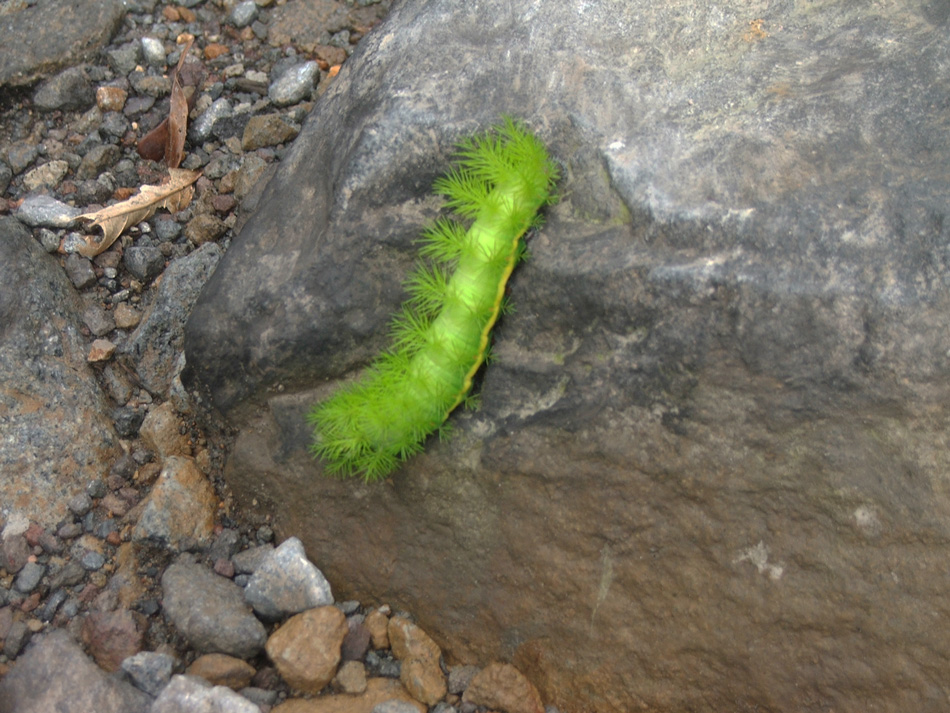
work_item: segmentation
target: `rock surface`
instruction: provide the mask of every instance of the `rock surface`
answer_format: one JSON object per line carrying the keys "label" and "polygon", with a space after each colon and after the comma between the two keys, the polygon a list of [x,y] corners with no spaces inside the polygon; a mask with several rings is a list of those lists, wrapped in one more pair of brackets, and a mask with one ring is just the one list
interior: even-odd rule
{"label": "rock surface", "polygon": [[108,675],[85,656],[81,648],[63,631],[56,631],[44,636],[33,643],[12,671],[0,680],[0,710],[4,713],[46,713],[53,710],[66,710],[62,707],[67,700],[71,711],[95,711],[99,713],[144,713],[149,710],[151,701],[149,697],[129,684]]}
{"label": "rock surface", "polygon": [[20,86],[29,84],[59,68],[73,65],[91,56],[112,37],[124,17],[125,9],[122,0],[49,0],[36,4],[21,3],[22,7],[2,16],[0,24],[0,45],[4,48],[0,55],[0,85]]}
{"label": "rock surface", "polygon": [[[547,3],[495,0],[477,3],[406,0],[360,46],[324,95],[198,302],[185,333],[189,378],[239,430],[227,475],[240,501],[277,512],[279,531],[300,537],[340,596],[385,596],[411,608],[452,659],[514,658],[547,699],[568,710],[611,711],[755,708],[777,711],[851,707],[872,699],[881,709],[938,711],[948,704],[938,672],[950,669],[950,642],[934,624],[950,584],[943,548],[950,537],[947,430],[950,419],[950,303],[946,206],[950,141],[945,125],[950,15],[931,1],[887,5],[663,2]],[[386,321],[401,299],[399,283],[414,258],[411,241],[440,204],[427,193],[457,138],[494,121],[504,111],[524,117],[564,163],[562,194],[509,286],[515,310],[495,332],[494,363],[485,371],[479,412],[454,415],[455,436],[411,461],[385,486],[325,480],[309,454],[305,411],[385,344]]]}
{"label": "rock surface", "polygon": [[85,358],[87,348],[82,337],[79,316],[83,310],[75,292],[62,270],[16,219],[0,215],[0,425],[0,514],[5,520],[18,514],[28,515],[45,527],[52,527],[66,515],[69,500],[83,492],[90,482],[105,472],[118,453],[118,437],[105,415],[108,409]]}

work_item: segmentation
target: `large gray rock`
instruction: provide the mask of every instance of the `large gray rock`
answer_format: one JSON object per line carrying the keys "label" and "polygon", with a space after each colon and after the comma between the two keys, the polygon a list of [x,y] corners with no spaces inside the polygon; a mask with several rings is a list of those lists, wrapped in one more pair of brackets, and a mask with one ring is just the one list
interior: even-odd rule
{"label": "large gray rock", "polygon": [[[941,630],[950,578],[944,545],[949,539],[950,295],[946,105],[950,97],[950,16],[942,3],[771,3],[626,0],[595,3],[406,1],[359,48],[326,92],[248,223],[210,280],[185,330],[190,382],[239,430],[228,466],[229,481],[241,501],[270,506],[282,535],[298,535],[342,598],[382,598],[413,610],[452,659],[478,663],[510,656],[550,701],[569,711],[867,709],[937,711],[947,708],[950,641]],[[456,138],[493,121],[504,111],[524,117],[564,163],[563,195],[510,284],[514,309],[497,331],[478,412],[454,415],[455,434],[449,443],[433,443],[384,485],[326,480],[307,453],[306,409],[384,345],[387,316],[400,302],[399,282],[413,258],[411,241],[440,205],[426,194]]]}
{"label": "large gray rock", "polygon": [[100,47],[107,43],[119,27],[125,14],[123,0],[44,0],[36,3],[11,3],[14,9],[8,12],[0,12],[0,46],[4,47],[0,55],[0,86],[8,85],[17,86],[30,84],[64,67],[74,65],[94,57]]}
{"label": "large gray rock", "polygon": [[32,713],[96,711],[96,713],[144,713],[150,709],[151,698],[125,681],[109,675],[89,659],[80,647],[63,630],[56,630],[37,638],[0,682],[0,713]]}
{"label": "large gray rock", "polygon": [[63,271],[14,217],[0,217],[0,514],[5,520],[16,516],[34,520],[51,529],[67,514],[69,500],[84,491],[91,481],[101,478],[120,452],[118,436],[107,416],[109,409],[86,360],[88,345],[80,333],[82,303]]}

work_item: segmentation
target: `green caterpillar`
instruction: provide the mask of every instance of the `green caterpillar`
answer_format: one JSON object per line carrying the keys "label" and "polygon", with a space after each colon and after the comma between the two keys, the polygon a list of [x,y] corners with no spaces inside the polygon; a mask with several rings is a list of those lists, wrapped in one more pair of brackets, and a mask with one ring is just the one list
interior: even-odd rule
{"label": "green caterpillar", "polygon": [[467,226],[443,217],[425,231],[420,242],[422,262],[405,283],[409,298],[390,326],[392,346],[375,360],[361,377],[312,409],[308,419],[314,430],[313,453],[325,460],[328,475],[361,476],[368,482],[385,477],[411,455],[420,451],[426,438],[436,430],[443,436],[448,415],[467,398],[476,372],[488,356],[490,332],[503,308],[507,280],[524,253],[523,235],[539,222],[538,211],[555,200],[553,191],[560,173],[543,144],[518,121],[506,117],[501,124],[458,145],[457,165],[433,187],[448,199],[446,206],[471,224]]}

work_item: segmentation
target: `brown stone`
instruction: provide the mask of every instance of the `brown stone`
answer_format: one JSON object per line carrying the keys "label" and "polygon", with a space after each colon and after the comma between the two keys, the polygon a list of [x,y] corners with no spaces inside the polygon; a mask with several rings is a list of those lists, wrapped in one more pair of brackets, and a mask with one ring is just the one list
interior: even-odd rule
{"label": "brown stone", "polygon": [[393,700],[408,703],[416,707],[418,713],[426,713],[427,708],[410,696],[398,681],[385,678],[373,678],[368,680],[365,692],[359,695],[343,694],[329,695],[311,699],[292,698],[273,709],[273,713],[371,713],[377,704]]}
{"label": "brown stone", "polygon": [[135,308],[124,303],[120,303],[114,310],[114,316],[116,327],[123,329],[131,329],[137,326],[141,320],[141,312]]}
{"label": "brown stone", "polygon": [[117,87],[105,86],[99,87],[96,91],[96,103],[99,109],[104,112],[119,111],[123,109],[129,93],[124,89]]}
{"label": "brown stone", "polygon": [[419,627],[403,617],[396,616],[390,619],[388,626],[388,634],[393,654],[401,663],[400,679],[404,687],[415,698],[431,706],[441,699],[447,691],[446,681],[440,667],[441,651],[436,643]]}
{"label": "brown stone", "polygon": [[143,634],[134,615],[125,608],[109,612],[93,612],[85,617],[82,627],[82,639],[90,654],[99,666],[107,671],[113,672],[119,670],[121,662],[127,657],[138,653],[142,648]]}
{"label": "brown stone", "polygon": [[112,342],[106,339],[95,339],[90,347],[88,354],[88,361],[93,363],[106,361],[112,358],[116,350],[116,345]]}
{"label": "brown stone", "polygon": [[133,538],[138,539],[158,539],[176,546],[186,539],[194,540],[200,543],[209,543],[213,533],[214,520],[217,510],[217,498],[207,478],[196,466],[190,457],[172,456],[167,459],[159,477],[143,504],[139,520],[133,530]]}
{"label": "brown stone", "polygon": [[511,664],[491,663],[474,676],[463,695],[463,701],[509,713],[545,713],[538,690]]}
{"label": "brown stone", "polygon": [[373,649],[388,649],[390,645],[389,641],[388,630],[389,617],[381,611],[377,609],[366,615],[364,622],[366,629],[370,632],[372,645]]}
{"label": "brown stone", "polygon": [[363,693],[367,687],[367,682],[365,666],[360,661],[346,661],[339,669],[335,677],[332,682],[333,686],[342,693],[355,694]]}
{"label": "brown stone", "polygon": [[222,685],[237,690],[248,686],[255,673],[254,667],[239,658],[219,653],[209,653],[198,657],[188,668],[186,674],[198,676],[214,685]]}
{"label": "brown stone", "polygon": [[340,660],[340,648],[347,629],[345,616],[337,607],[324,606],[305,611],[292,617],[270,636],[266,644],[267,654],[274,663],[283,679],[292,687],[305,692],[317,693],[333,679]]}
{"label": "brown stone", "polygon": [[191,449],[187,436],[180,434],[180,419],[172,403],[169,401],[150,409],[145,418],[140,429],[140,434],[145,443],[156,452],[160,459],[164,459],[170,456],[179,456],[190,455]]}

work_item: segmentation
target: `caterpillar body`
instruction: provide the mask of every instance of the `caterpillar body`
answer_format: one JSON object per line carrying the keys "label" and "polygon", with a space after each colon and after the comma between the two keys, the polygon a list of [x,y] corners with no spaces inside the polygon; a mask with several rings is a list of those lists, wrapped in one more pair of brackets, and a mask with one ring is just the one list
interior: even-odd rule
{"label": "caterpillar body", "polygon": [[391,347],[372,362],[360,379],[345,386],[310,411],[309,420],[314,429],[313,453],[324,460],[326,473],[344,477],[359,476],[370,482],[387,476],[407,458],[421,450],[428,435],[446,432],[445,422],[451,412],[467,399],[475,374],[488,356],[490,333],[504,307],[505,287],[513,270],[524,254],[524,233],[539,222],[539,209],[555,200],[553,191],[560,172],[543,144],[519,122],[505,116],[502,123],[459,144],[454,169],[434,183],[434,189],[447,198],[446,206],[466,223],[442,217],[422,234],[419,265],[405,283],[409,298],[390,324]]}

